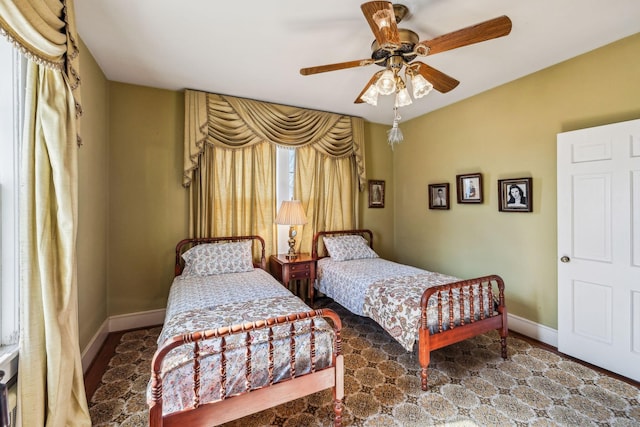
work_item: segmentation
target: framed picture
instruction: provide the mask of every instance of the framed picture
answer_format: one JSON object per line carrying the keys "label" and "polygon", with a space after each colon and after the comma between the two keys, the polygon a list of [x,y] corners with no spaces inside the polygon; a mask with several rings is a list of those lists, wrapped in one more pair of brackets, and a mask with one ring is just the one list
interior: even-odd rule
{"label": "framed picture", "polygon": [[369,208],[384,208],[385,194],[385,181],[381,180],[368,180],[369,192]]}
{"label": "framed picture", "polygon": [[457,175],[457,203],[483,203],[482,176],[479,172],[473,174],[467,174]]}
{"label": "framed picture", "polygon": [[508,179],[498,180],[499,207],[499,211],[506,212],[532,212],[532,178],[519,178],[515,179]]}
{"label": "framed picture", "polygon": [[442,183],[438,184],[428,184],[429,209],[438,209],[447,210],[450,208],[449,187],[449,183]]}

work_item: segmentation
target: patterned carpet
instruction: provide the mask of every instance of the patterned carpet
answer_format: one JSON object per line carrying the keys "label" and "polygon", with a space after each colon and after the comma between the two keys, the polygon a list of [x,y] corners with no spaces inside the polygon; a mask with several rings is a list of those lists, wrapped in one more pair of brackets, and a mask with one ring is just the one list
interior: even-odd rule
{"label": "patterned carpet", "polygon": [[[499,335],[491,333],[433,352],[429,373],[430,392],[422,392],[419,383],[417,355],[406,352],[371,320],[353,315],[328,299],[322,299],[316,306],[325,306],[338,312],[343,321],[343,348],[345,356],[345,408],[342,417],[346,426],[640,426],[640,389],[513,337],[508,338],[509,358],[505,362],[500,356]],[[160,327],[125,333],[90,403],[90,411],[94,426],[147,426],[146,386],[149,379],[150,364]],[[226,426],[328,426],[332,424],[331,392],[327,390],[230,423]]]}

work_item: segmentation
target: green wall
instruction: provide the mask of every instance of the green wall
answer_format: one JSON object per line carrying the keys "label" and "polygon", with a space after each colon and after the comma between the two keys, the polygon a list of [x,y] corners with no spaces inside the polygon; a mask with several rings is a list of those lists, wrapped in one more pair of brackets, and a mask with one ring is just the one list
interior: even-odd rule
{"label": "green wall", "polygon": [[385,208],[368,208],[368,185],[360,195],[360,227],[372,230],[374,234],[374,248],[379,255],[386,258],[392,258],[394,253],[393,249],[394,241],[393,237],[394,209],[393,162],[393,158],[386,140],[386,131],[388,126],[379,124],[365,123],[365,158],[368,180],[385,180]]}
{"label": "green wall", "polygon": [[[557,329],[556,135],[560,132],[640,118],[640,34],[625,39],[400,125],[406,140],[395,149],[393,161],[395,255],[399,261],[464,278],[494,273],[502,276],[507,286],[507,305],[511,314]],[[498,211],[497,179],[533,177],[533,213],[507,213]],[[483,173],[484,204],[456,204],[456,174]],[[451,209],[447,211],[427,210],[427,185],[448,182],[451,190]],[[429,102],[427,97],[417,102]]]}
{"label": "green wall", "polygon": [[112,82],[109,86],[110,146],[108,161],[110,178],[109,207],[109,291],[108,304],[110,316],[140,312],[164,307],[173,275],[175,244],[187,235],[188,194],[182,186],[182,146],[184,123],[184,97],[182,92],[163,90]]}
{"label": "green wall", "polygon": [[81,135],[83,142],[78,155],[79,180],[78,189],[78,212],[79,218],[77,242],[78,258],[78,307],[80,348],[84,349],[107,318],[108,272],[107,264],[108,252],[108,212],[109,206],[108,139],[109,134],[108,99],[108,82],[84,44],[80,43],[80,66],[82,78],[82,98],[83,115],[81,119]]}

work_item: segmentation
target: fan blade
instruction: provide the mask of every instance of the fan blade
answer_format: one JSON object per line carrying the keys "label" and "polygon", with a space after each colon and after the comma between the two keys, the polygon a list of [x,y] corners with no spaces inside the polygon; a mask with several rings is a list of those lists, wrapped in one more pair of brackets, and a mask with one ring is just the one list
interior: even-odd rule
{"label": "fan blade", "polygon": [[428,65],[418,61],[412,63],[409,65],[413,70],[421,75],[431,83],[436,90],[442,93],[448,92],[455,88],[460,83],[459,81]]}
{"label": "fan blade", "polygon": [[401,45],[400,37],[398,31],[395,15],[392,3],[387,1],[371,1],[361,5],[362,11],[374,34],[380,48],[395,50]]}
{"label": "fan blade", "polygon": [[381,70],[381,71],[376,72],[369,81],[364,88],[360,93],[354,102],[355,103],[357,104],[365,102],[361,98],[362,96],[369,88],[371,86],[378,80],[380,76],[385,70]]}
{"label": "fan blade", "polygon": [[512,21],[506,16],[502,16],[481,23],[439,36],[431,40],[418,42],[418,44],[429,48],[428,54],[433,54],[461,47],[488,40],[508,35],[512,27]]}
{"label": "fan blade", "polygon": [[330,64],[305,68],[300,68],[300,74],[304,75],[308,75],[326,72],[357,67],[370,65],[376,63],[376,60],[370,59],[362,59],[360,60],[348,61],[346,62]]}

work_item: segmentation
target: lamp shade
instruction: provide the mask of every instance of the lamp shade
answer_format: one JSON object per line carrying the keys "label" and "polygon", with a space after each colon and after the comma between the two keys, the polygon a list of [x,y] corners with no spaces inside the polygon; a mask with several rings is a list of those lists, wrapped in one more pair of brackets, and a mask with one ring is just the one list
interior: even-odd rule
{"label": "lamp shade", "polygon": [[396,88],[395,76],[393,71],[390,69],[386,69],[381,75],[376,84],[377,89],[379,94],[388,95],[394,92]]}
{"label": "lamp shade", "polygon": [[369,87],[361,97],[361,101],[362,100],[371,105],[376,106],[377,104],[378,95],[378,91],[375,85],[370,85]]}
{"label": "lamp shade", "polygon": [[276,224],[285,225],[302,225],[307,224],[307,219],[304,210],[300,201],[298,200],[292,200],[288,201],[283,201],[276,217],[275,222]]}
{"label": "lamp shade", "polygon": [[414,98],[419,99],[426,95],[433,89],[433,85],[420,74],[416,74],[412,76],[411,80],[413,88],[413,92]]}

